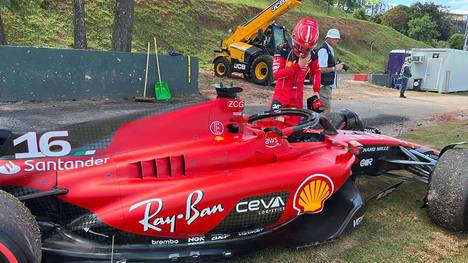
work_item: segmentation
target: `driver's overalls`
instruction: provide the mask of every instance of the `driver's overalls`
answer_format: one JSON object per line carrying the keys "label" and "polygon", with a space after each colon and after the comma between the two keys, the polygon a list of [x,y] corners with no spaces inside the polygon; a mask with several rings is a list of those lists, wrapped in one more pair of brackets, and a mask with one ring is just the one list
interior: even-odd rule
{"label": "driver's overalls", "polygon": [[[271,109],[286,108],[294,108],[303,109],[303,104],[304,82],[308,72],[310,74],[314,92],[320,92],[320,69],[317,56],[315,51],[312,51],[311,60],[306,68],[301,68],[298,64],[298,60],[287,42],[279,47],[275,53],[273,63],[273,73],[276,83]],[[299,122],[299,118],[294,118],[296,123]]]}

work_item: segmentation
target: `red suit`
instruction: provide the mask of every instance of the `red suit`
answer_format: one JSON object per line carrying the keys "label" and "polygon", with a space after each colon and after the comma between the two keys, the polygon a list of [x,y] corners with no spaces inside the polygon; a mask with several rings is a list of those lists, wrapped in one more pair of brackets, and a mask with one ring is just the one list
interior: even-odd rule
{"label": "red suit", "polygon": [[304,80],[309,72],[313,83],[313,89],[316,93],[320,91],[320,69],[317,56],[313,50],[312,53],[311,60],[306,68],[301,68],[298,64],[298,59],[294,54],[288,44],[285,44],[278,48],[273,61],[273,73],[276,83],[272,104],[272,108],[278,108],[278,106],[284,108],[302,108],[303,106]]}

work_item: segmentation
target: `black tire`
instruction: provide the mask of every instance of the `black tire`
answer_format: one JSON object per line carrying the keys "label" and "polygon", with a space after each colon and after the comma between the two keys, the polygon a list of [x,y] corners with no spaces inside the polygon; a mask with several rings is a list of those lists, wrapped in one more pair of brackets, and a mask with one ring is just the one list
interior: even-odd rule
{"label": "black tire", "polygon": [[41,263],[41,237],[38,225],[34,217],[28,209],[17,199],[12,195],[0,190],[0,262],[8,262],[12,261],[34,263]]}
{"label": "black tire", "polygon": [[269,55],[260,55],[254,59],[250,67],[250,80],[256,84],[267,86],[270,85],[273,79],[272,68],[273,61],[271,56]]}
{"label": "black tire", "polygon": [[229,61],[225,58],[227,57],[219,57],[215,59],[213,63],[214,65],[214,71],[216,76],[221,78],[230,77],[232,72]]}
{"label": "black tire", "polygon": [[428,212],[429,216],[433,222],[447,229],[458,231],[468,231],[468,225],[468,149],[452,149],[445,152],[440,158],[432,174],[428,190],[427,202]]}

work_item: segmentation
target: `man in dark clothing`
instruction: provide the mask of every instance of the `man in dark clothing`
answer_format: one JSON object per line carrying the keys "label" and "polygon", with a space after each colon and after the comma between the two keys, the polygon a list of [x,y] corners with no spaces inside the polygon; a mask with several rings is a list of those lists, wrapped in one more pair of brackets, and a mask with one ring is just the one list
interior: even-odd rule
{"label": "man in dark clothing", "polygon": [[344,64],[340,63],[336,63],[334,49],[338,43],[341,38],[339,30],[335,29],[330,29],[327,33],[324,44],[319,48],[318,55],[319,64],[321,72],[321,84],[319,96],[320,100],[323,101],[324,105],[321,109],[325,112],[330,112],[331,108],[332,94],[332,90],[336,88],[337,84],[337,72],[343,72]]}
{"label": "man in dark clothing", "polygon": [[410,57],[407,57],[402,67],[399,78],[399,83],[398,83],[400,91],[400,98],[406,98],[405,94],[404,94],[407,88],[408,80],[408,79],[412,77],[412,75],[410,69],[410,65],[411,61]]}

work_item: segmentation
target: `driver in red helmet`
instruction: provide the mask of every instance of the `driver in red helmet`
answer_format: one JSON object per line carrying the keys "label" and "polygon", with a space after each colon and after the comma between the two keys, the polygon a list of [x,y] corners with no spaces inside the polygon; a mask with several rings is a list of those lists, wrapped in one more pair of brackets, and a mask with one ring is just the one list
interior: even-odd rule
{"label": "driver in red helmet", "polygon": [[320,85],[320,69],[317,56],[313,49],[319,37],[318,22],[312,18],[303,18],[295,26],[291,37],[291,41],[279,46],[275,53],[273,63],[273,73],[276,83],[271,109],[288,108],[303,108],[304,80],[309,72],[313,86],[314,95],[319,97]]}

